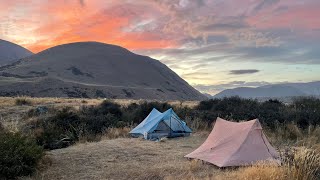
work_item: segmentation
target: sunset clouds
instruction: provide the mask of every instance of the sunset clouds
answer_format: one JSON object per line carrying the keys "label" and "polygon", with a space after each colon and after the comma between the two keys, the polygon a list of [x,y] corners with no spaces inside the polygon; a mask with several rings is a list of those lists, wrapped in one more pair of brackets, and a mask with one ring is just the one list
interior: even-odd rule
{"label": "sunset clouds", "polygon": [[253,82],[274,83],[285,81],[310,81],[319,80],[320,58],[320,1],[316,0],[138,0],[59,0],[55,1],[39,0],[0,0],[0,38],[14,42],[23,46],[34,52],[38,52],[50,47],[61,44],[80,41],[98,41],[123,46],[135,52],[159,59],[188,81],[199,89],[211,93],[218,92],[222,83],[226,87],[237,87],[236,81],[240,85],[251,85],[260,84]]}

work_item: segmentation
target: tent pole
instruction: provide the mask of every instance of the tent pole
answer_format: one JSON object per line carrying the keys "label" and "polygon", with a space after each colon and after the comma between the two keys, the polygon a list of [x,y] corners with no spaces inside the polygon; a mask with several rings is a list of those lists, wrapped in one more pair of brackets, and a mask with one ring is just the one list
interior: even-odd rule
{"label": "tent pole", "polygon": [[171,115],[170,117],[170,132],[169,136],[171,137],[171,132],[172,128],[171,121]]}

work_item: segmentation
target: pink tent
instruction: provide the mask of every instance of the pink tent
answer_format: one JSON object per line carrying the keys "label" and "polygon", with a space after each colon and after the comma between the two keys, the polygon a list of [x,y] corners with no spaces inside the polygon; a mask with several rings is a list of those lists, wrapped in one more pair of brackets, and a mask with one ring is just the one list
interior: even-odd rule
{"label": "pink tent", "polygon": [[212,131],[204,143],[197,149],[184,157],[199,159],[213,164],[219,167],[238,166],[249,165],[258,161],[266,161],[279,164],[281,162],[278,160],[279,156],[277,152],[271,145],[268,141],[262,130],[260,122],[256,119],[250,121],[244,122],[232,122],[217,118],[215,125]]}

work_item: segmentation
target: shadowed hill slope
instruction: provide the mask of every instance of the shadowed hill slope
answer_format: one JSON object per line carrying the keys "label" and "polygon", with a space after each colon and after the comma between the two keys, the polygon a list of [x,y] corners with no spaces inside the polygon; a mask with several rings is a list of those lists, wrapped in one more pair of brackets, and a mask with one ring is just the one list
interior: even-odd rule
{"label": "shadowed hill slope", "polygon": [[112,45],[95,42],[81,42],[57,46],[46,50],[10,65],[0,68],[0,95],[5,96],[19,95],[59,97],[95,97],[118,98],[149,99],[162,99],[167,100],[171,99],[180,100],[198,100],[206,98],[166,66],[160,62],[149,57],[138,55],[131,52],[121,47]]}

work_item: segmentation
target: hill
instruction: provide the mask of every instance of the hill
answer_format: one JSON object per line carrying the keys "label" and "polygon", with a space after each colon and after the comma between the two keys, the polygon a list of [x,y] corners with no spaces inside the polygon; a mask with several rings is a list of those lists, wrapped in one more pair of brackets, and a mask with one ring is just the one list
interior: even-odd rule
{"label": "hill", "polygon": [[7,96],[25,95],[35,97],[78,97],[91,98],[95,97],[110,98],[152,99],[169,100],[198,100],[206,98],[166,66],[160,62],[149,57],[135,54],[123,48],[118,46],[94,42],[80,42],[62,45],[51,48],[12,64],[0,68],[0,96]]}
{"label": "hill", "polygon": [[8,64],[14,62],[19,59],[24,58],[33,54],[33,53],[26,49],[16,44],[3,40],[0,39],[0,66]]}
{"label": "hill", "polygon": [[320,81],[316,82],[302,83],[288,83],[280,84],[268,85],[255,88],[245,87],[241,87],[232,89],[228,89],[221,92],[212,97],[217,98],[236,96],[239,96],[245,98],[265,98],[263,97],[274,98],[294,97],[303,96],[320,96]]}

